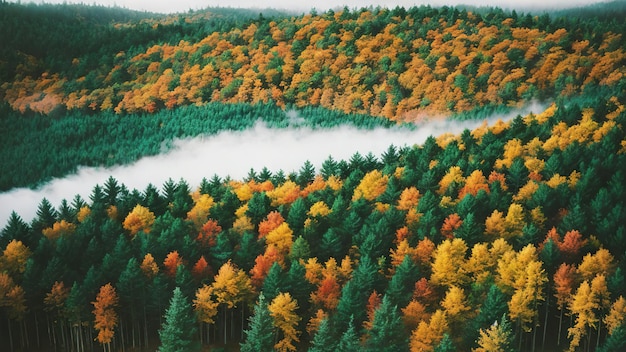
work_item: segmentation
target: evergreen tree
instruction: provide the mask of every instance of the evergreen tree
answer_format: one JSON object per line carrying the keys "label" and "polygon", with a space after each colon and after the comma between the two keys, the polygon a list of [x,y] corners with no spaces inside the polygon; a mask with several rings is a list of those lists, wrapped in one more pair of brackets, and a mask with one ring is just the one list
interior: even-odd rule
{"label": "evergreen tree", "polygon": [[438,343],[434,350],[434,352],[453,352],[457,351],[457,348],[455,348],[454,344],[449,334],[448,333],[444,333],[442,340]]}
{"label": "evergreen tree", "polygon": [[408,338],[405,332],[403,322],[397,306],[393,305],[387,296],[384,296],[381,305],[376,309],[368,340],[366,341],[365,350],[374,352],[385,351],[391,352],[398,351],[408,351]]}
{"label": "evergreen tree", "polygon": [[324,318],[321,322],[311,342],[311,348],[307,351],[312,352],[335,352],[336,348],[335,343],[336,341],[333,336],[332,331],[328,318]]}
{"label": "evergreen tree", "polygon": [[193,310],[191,305],[183,294],[180,288],[176,287],[165,314],[165,321],[159,333],[161,344],[158,350],[160,352],[173,352],[200,351],[201,347],[197,335],[197,324]]}
{"label": "evergreen tree", "polygon": [[389,282],[386,294],[391,302],[399,307],[405,307],[411,299],[412,293],[419,274],[418,269],[409,256],[407,254],[401,264],[396,267],[396,271]]}
{"label": "evergreen tree", "polygon": [[354,324],[353,319],[351,318],[347,329],[342,335],[337,346],[337,352],[359,352],[362,348],[359,336],[356,331]]}
{"label": "evergreen tree", "polygon": [[262,290],[266,296],[266,299],[270,301],[274,299],[280,292],[284,292],[283,288],[284,286],[284,281],[281,267],[278,262],[274,262],[270,268],[268,273],[266,277],[263,281]]}
{"label": "evergreen tree", "polygon": [[263,292],[260,292],[259,299],[254,309],[254,314],[249,318],[250,324],[249,329],[244,332],[246,336],[244,341],[241,345],[241,352],[269,352],[273,351],[274,341],[274,336],[273,321],[268,308]]}

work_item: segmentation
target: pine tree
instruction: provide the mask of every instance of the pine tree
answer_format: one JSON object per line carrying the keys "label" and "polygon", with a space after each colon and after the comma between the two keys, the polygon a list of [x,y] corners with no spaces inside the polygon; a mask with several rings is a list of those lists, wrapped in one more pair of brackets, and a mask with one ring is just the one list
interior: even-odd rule
{"label": "pine tree", "polygon": [[376,309],[371,329],[369,332],[369,338],[366,342],[365,351],[404,351],[408,350],[408,339],[404,331],[403,323],[397,306],[393,305],[387,296],[384,296],[381,305]]}
{"label": "pine tree", "polygon": [[244,341],[241,345],[241,352],[269,352],[273,351],[274,341],[274,336],[273,321],[267,306],[266,300],[262,292],[254,309],[254,313],[250,318],[250,328],[244,332],[246,336]]}
{"label": "pine tree", "polygon": [[311,343],[312,347],[307,351],[312,352],[332,352],[336,351],[335,340],[332,335],[332,329],[329,322],[328,318],[324,318],[321,322],[313,339]]}
{"label": "pine tree", "polygon": [[353,320],[351,317],[347,330],[342,334],[337,347],[337,352],[356,352],[361,351],[362,347],[360,343],[360,338],[356,331]]}
{"label": "pine tree", "polygon": [[165,321],[159,333],[161,344],[158,350],[160,352],[172,352],[195,351],[200,351],[200,345],[197,339],[197,325],[194,313],[191,305],[184,296],[180,288],[176,287],[173,292],[170,304],[165,313]]}

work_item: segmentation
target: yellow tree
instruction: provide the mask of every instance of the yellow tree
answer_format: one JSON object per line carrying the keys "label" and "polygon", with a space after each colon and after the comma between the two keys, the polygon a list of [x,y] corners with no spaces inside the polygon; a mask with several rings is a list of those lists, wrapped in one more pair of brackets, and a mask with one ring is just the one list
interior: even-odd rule
{"label": "yellow tree", "polygon": [[280,339],[273,347],[278,351],[296,351],[295,343],[299,342],[299,333],[296,328],[297,324],[301,319],[296,312],[298,308],[297,301],[291,297],[290,293],[281,293],[273,299],[268,308],[273,319],[274,325],[280,332]]}
{"label": "yellow tree", "polygon": [[144,257],[140,266],[141,269],[143,273],[146,277],[150,279],[154,278],[159,271],[159,270],[158,266],[153,256],[149,253],[147,253]]}
{"label": "yellow tree", "polygon": [[444,308],[444,311],[451,322],[462,322],[465,318],[466,313],[470,311],[471,308],[467,305],[465,293],[463,289],[459,287],[454,285],[449,288],[444,298],[441,303],[441,307]]}
{"label": "yellow tree", "polygon": [[130,213],[128,214],[123,223],[123,227],[130,232],[130,234],[134,236],[137,232],[142,231],[148,234],[155,219],[155,215],[149,209],[145,207],[140,205],[136,205]]}
{"label": "yellow tree", "polygon": [[206,222],[207,222],[211,207],[215,204],[213,199],[209,194],[205,194],[193,196],[195,203],[191,210],[187,214],[187,220],[189,220],[193,223],[196,230],[199,231]]}
{"label": "yellow tree", "polygon": [[521,236],[523,228],[526,223],[525,220],[524,211],[521,205],[516,203],[511,203],[508,209],[507,214],[505,218],[505,233],[507,238],[511,238]]}
{"label": "yellow tree", "polygon": [[76,227],[74,224],[63,219],[63,220],[55,222],[52,227],[46,228],[42,230],[43,235],[50,240],[54,240],[60,237],[66,236],[73,233]]}
{"label": "yellow tree", "polygon": [[364,176],[359,184],[354,191],[352,201],[357,200],[361,198],[365,198],[366,200],[371,201],[375,199],[383,193],[385,192],[387,186],[388,180],[388,175],[383,175],[381,171],[377,170],[374,170],[369,172]]}
{"label": "yellow tree", "polygon": [[577,290],[570,304],[569,308],[572,316],[575,316],[575,322],[573,326],[568,329],[568,335],[571,339],[570,342],[569,351],[575,351],[580,345],[582,338],[587,336],[587,344],[589,344],[589,331],[596,326],[598,319],[595,312],[599,307],[598,297],[593,294],[589,281],[584,280]]}
{"label": "yellow tree", "polygon": [[266,244],[269,246],[275,246],[278,251],[282,257],[286,257],[291,249],[293,242],[293,232],[290,228],[287,222],[283,222],[277,227],[266,235]]}
{"label": "yellow tree", "polygon": [[626,300],[623,296],[619,296],[613,303],[609,312],[603,320],[608,331],[608,334],[611,335],[615,329],[624,324],[624,322],[626,319]]}
{"label": "yellow tree", "polygon": [[98,332],[97,340],[102,344],[105,350],[111,351],[111,344],[114,334],[114,329],[117,325],[118,321],[118,317],[115,308],[118,304],[118,297],[114,287],[109,282],[107,284],[101,287],[96,299],[92,304],[94,308],[93,312],[94,316],[94,326]]}
{"label": "yellow tree", "polygon": [[448,328],[448,324],[446,314],[440,310],[436,310],[430,318],[429,322],[421,321],[411,335],[410,344],[410,351],[414,352],[433,351],[435,346],[440,342]]}
{"label": "yellow tree", "polygon": [[583,280],[591,280],[598,275],[602,274],[603,275],[608,276],[612,273],[615,266],[614,259],[613,257],[607,249],[602,248],[593,254],[589,253],[583,257],[582,261],[578,267],[578,272],[582,277]]}
{"label": "yellow tree", "polygon": [[511,334],[510,325],[504,314],[500,322],[497,321],[486,330],[480,329],[479,333],[480,335],[477,343],[479,347],[471,351],[475,352],[489,352],[510,351],[512,350],[511,342],[512,338]]}
{"label": "yellow tree", "polygon": [[[253,290],[251,281],[244,271],[238,268],[229,261],[221,266],[211,285],[211,289],[214,299],[218,306],[223,306],[223,320],[226,327],[226,310],[236,308],[239,303],[248,301],[252,296]],[[226,343],[227,333],[225,327],[224,332],[224,343]]]}
{"label": "yellow tree", "polygon": [[445,240],[437,247],[433,253],[433,257],[431,281],[437,285],[443,286],[462,285],[467,281],[467,274],[465,271],[465,256],[468,248],[463,239],[456,238],[451,240]]}
{"label": "yellow tree", "polygon": [[485,232],[490,235],[496,238],[504,237],[506,233],[505,224],[504,214],[498,210],[494,210],[492,214],[486,218],[485,223]]}
{"label": "yellow tree", "polygon": [[27,261],[31,254],[30,249],[20,241],[14,239],[8,243],[3,252],[2,257],[0,257],[0,270],[5,270],[14,277],[19,277],[25,272]]}
{"label": "yellow tree", "polygon": [[[195,300],[193,300],[193,306],[196,313],[199,321],[207,326],[207,332],[206,336],[208,342],[209,338],[209,332],[208,325],[215,323],[214,319],[218,312],[218,308],[219,304],[216,300],[212,287],[205,284],[201,287],[196,290]],[[200,334],[202,340],[202,330]]]}

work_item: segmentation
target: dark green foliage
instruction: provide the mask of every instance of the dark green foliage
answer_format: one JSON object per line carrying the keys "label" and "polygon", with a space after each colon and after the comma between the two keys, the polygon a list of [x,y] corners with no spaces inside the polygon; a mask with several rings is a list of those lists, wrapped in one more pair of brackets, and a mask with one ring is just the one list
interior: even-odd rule
{"label": "dark green foliage", "polygon": [[165,313],[165,321],[159,333],[161,344],[158,350],[162,352],[200,351],[201,349],[197,334],[197,323],[191,305],[183,294],[179,287],[175,287],[169,306]]}
{"label": "dark green foliage", "polygon": [[444,335],[441,341],[435,346],[434,351],[435,352],[452,352],[457,351],[457,348],[455,348],[454,344],[449,334],[448,333],[444,333]]}
{"label": "dark green foliage", "polygon": [[333,336],[330,323],[329,324],[328,318],[324,318],[321,322],[311,342],[311,348],[307,351],[312,352],[333,352],[337,351],[336,345],[337,341]]}
{"label": "dark green foliage", "polygon": [[273,321],[270,315],[264,294],[261,292],[257,303],[254,308],[254,312],[250,319],[249,329],[245,331],[245,338],[243,343],[241,343],[241,352],[269,352],[273,351],[274,341],[274,334]]}
{"label": "dark green foliage", "polygon": [[620,351],[626,349],[626,329],[623,323],[614,330],[612,334],[608,336],[604,344],[597,349],[598,352],[603,352]]}
{"label": "dark green foliage", "polygon": [[410,258],[409,256],[405,256],[405,257],[401,264],[396,267],[396,271],[390,280],[385,294],[392,304],[401,307],[405,307],[410,301],[413,291],[415,283],[419,278],[419,271],[417,267]]}
{"label": "dark green foliage", "polygon": [[280,266],[277,262],[274,262],[271,267],[263,283],[262,290],[268,301],[272,301],[279,293],[284,292],[284,280],[282,270]]}
{"label": "dark green foliage", "polygon": [[393,305],[386,295],[384,296],[380,305],[376,310],[374,315],[374,319],[371,330],[369,332],[369,337],[365,344],[365,351],[386,351],[390,352],[397,351],[406,351],[408,348],[408,338],[403,328],[403,324],[399,310],[397,305]]}
{"label": "dark green foliage", "polygon": [[359,335],[358,335],[354,325],[353,319],[351,318],[346,331],[342,335],[337,346],[337,352],[356,352],[361,351],[362,347],[360,341]]}

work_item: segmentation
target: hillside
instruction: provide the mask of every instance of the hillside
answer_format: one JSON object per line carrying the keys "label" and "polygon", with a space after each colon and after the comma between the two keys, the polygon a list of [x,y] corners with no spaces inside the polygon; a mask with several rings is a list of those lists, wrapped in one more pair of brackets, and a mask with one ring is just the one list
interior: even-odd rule
{"label": "hillside", "polygon": [[[42,33],[34,28],[32,35],[16,36],[16,43],[8,46],[20,64],[6,62],[3,74],[7,81],[0,89],[0,96],[16,110],[47,113],[77,110],[85,112],[112,111],[119,113],[152,112],[186,105],[213,102],[272,102],[279,106],[319,106],[346,112],[365,113],[401,121],[418,119],[426,113],[464,112],[486,106],[514,106],[534,98],[543,99],[580,94],[597,87],[624,85],[624,22],[596,17],[551,17],[547,14],[539,15],[508,13],[495,8],[486,13],[448,8],[415,7],[411,8],[348,10],[292,16],[276,14],[266,17],[227,16],[211,11],[171,16],[166,18],[117,21],[112,14],[108,24],[77,21],[71,16],[52,25],[66,24],[71,29],[91,29]],[[1,4],[5,17],[15,5]],[[7,31],[19,33],[32,31],[18,26]],[[46,42],[39,51],[23,45],[37,46]],[[67,49],[60,41],[70,43]]]}

